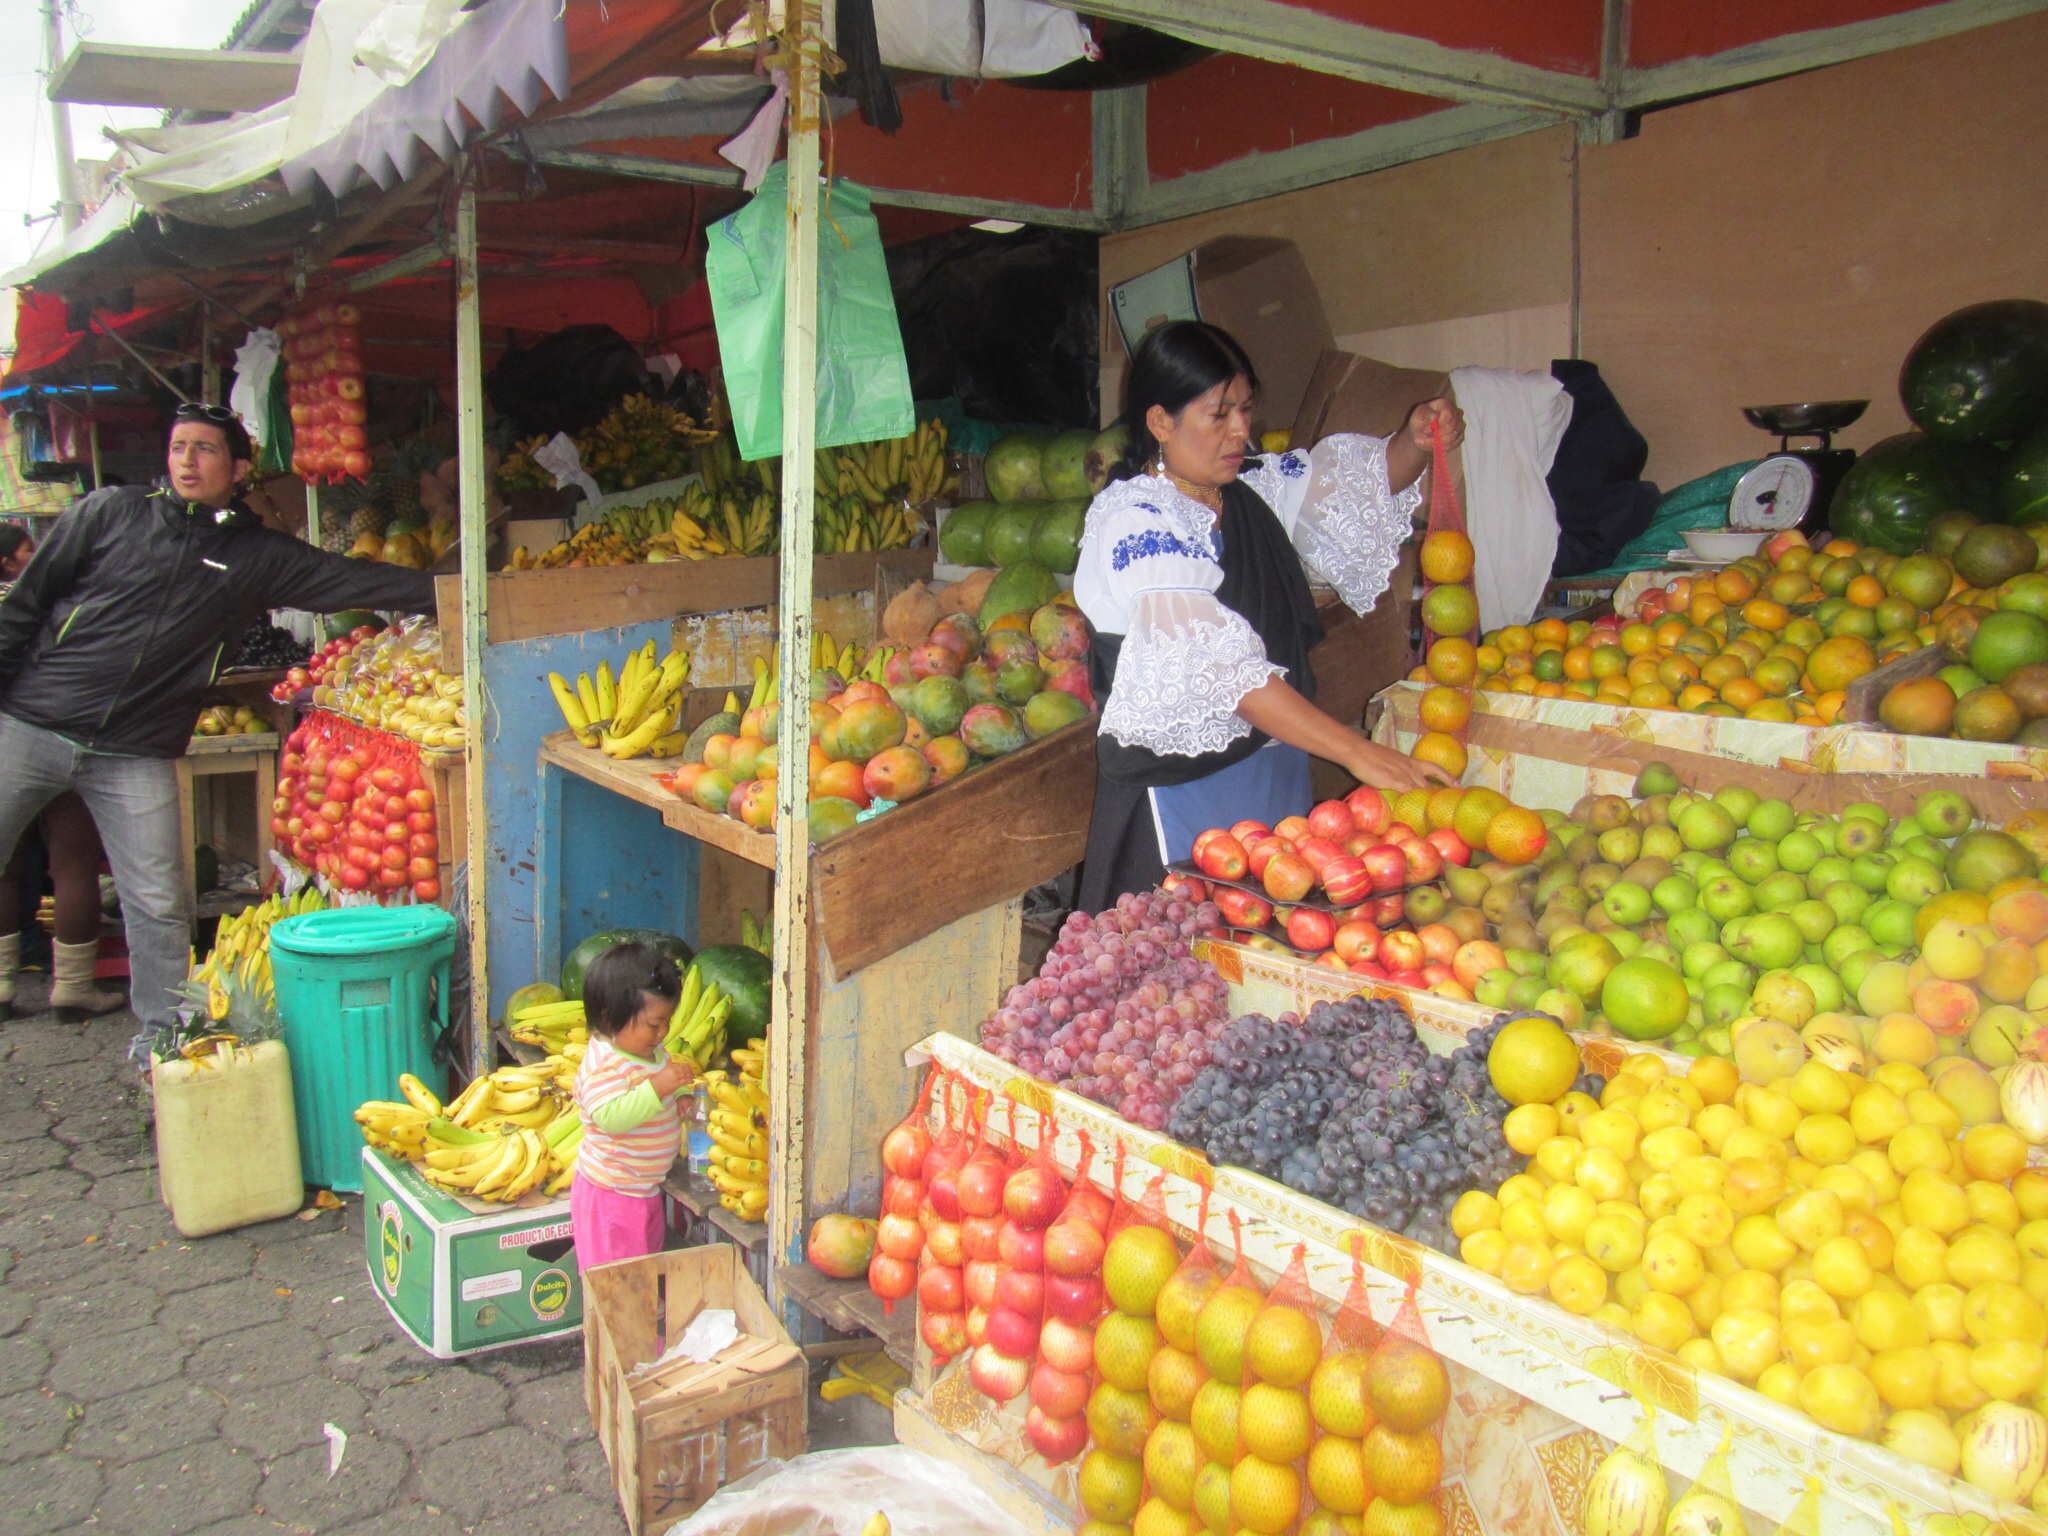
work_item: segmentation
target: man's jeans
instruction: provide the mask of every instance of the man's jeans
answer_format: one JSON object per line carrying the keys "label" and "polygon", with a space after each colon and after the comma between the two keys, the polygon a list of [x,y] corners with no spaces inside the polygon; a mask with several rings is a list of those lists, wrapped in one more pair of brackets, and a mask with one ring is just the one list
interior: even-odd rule
{"label": "man's jeans", "polygon": [[0,864],[4,864],[30,821],[53,799],[67,789],[76,789],[90,810],[113,873],[124,913],[131,979],[131,1007],[148,1032],[173,1024],[173,990],[188,974],[191,956],[191,902],[185,884],[175,763],[168,759],[94,755],[58,735],[0,714]]}

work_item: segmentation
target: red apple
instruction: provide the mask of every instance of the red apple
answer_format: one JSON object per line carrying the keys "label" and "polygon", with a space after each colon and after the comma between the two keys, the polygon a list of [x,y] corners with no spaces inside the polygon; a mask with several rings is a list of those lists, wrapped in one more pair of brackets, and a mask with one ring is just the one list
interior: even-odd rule
{"label": "red apple", "polygon": [[1089,1375],[1059,1369],[1041,1360],[1032,1372],[1029,1390],[1031,1403],[1048,1417],[1055,1419],[1070,1419],[1082,1413],[1091,1390]]}
{"label": "red apple", "polygon": [[1473,851],[1453,829],[1446,827],[1431,832],[1425,841],[1437,850],[1444,861],[1462,866],[1470,866]]}
{"label": "red apple", "polygon": [[1078,1456],[1088,1442],[1090,1432],[1084,1416],[1057,1418],[1045,1414],[1034,1404],[1026,1413],[1025,1435],[1034,1450],[1050,1464],[1057,1465]]}
{"label": "red apple", "polygon": [[1253,894],[1229,887],[1223,887],[1214,892],[1214,900],[1226,923],[1233,927],[1251,929],[1265,927],[1273,918],[1273,909],[1270,903]]}
{"label": "red apple", "polygon": [[1330,861],[1320,870],[1321,886],[1332,903],[1348,907],[1368,897],[1372,891],[1372,876],[1363,859],[1346,854]]}
{"label": "red apple", "polygon": [[1462,942],[1457,932],[1444,923],[1430,923],[1418,929],[1417,936],[1422,943],[1426,957],[1431,963],[1450,964]]}
{"label": "red apple", "polygon": [[1333,950],[1326,950],[1315,956],[1313,963],[1318,966],[1348,973],[1349,968],[1346,962],[1339,958]]}
{"label": "red apple", "polygon": [[1048,1319],[1057,1319],[1082,1327],[1093,1324],[1103,1310],[1104,1294],[1100,1280],[1094,1276],[1082,1277],[1063,1276],[1047,1274],[1044,1286],[1045,1312]]}
{"label": "red apple", "polygon": [[1351,809],[1345,801],[1330,800],[1316,804],[1307,817],[1311,832],[1316,836],[1331,842],[1341,844],[1356,828]]}
{"label": "red apple", "polygon": [[1003,1209],[1012,1221],[1021,1227],[1037,1231],[1049,1225],[1063,1203],[1066,1191],[1057,1174],[1043,1165],[1032,1162],[1011,1175],[1004,1188]]}
{"label": "red apple", "polygon": [[1240,842],[1248,850],[1258,841],[1272,834],[1272,829],[1265,823],[1251,819],[1244,819],[1235,823],[1228,829],[1231,836]]}
{"label": "red apple", "polygon": [[1192,903],[1198,903],[1210,899],[1210,887],[1206,881],[1183,873],[1169,871],[1162,880],[1161,887],[1170,894]]}
{"label": "red apple", "polygon": [[963,1268],[963,1282],[965,1295],[972,1305],[985,1310],[994,1306],[1000,1265],[992,1260],[971,1260]]}
{"label": "red apple", "polygon": [[1334,860],[1345,857],[1342,848],[1336,843],[1314,836],[1303,839],[1296,852],[1311,867],[1319,881],[1325,867]]}
{"label": "red apple", "polygon": [[999,1267],[995,1296],[997,1307],[1011,1311],[1036,1322],[1043,1314],[1043,1280],[1039,1272]]}
{"label": "red apple", "polygon": [[925,1254],[933,1263],[960,1266],[966,1262],[960,1225],[956,1222],[939,1219],[934,1219],[926,1228]]}
{"label": "red apple", "polygon": [[969,1217],[961,1222],[962,1248],[968,1260],[995,1261],[999,1255],[998,1240],[1002,1222],[998,1217]]}
{"label": "red apple", "polygon": [[1262,883],[1267,895],[1278,902],[1291,903],[1300,901],[1314,887],[1315,879],[1312,867],[1298,853],[1284,852],[1274,856],[1267,864]]}
{"label": "red apple", "polygon": [[1048,1273],[1072,1277],[1092,1275],[1100,1271],[1106,1245],[1101,1231],[1088,1221],[1064,1218],[1048,1229],[1043,1246],[1043,1263]]}
{"label": "red apple", "polygon": [[918,1288],[919,1305],[927,1311],[942,1312],[957,1312],[964,1308],[966,1301],[963,1278],[960,1269],[944,1265],[930,1265],[925,1268],[919,1279]]}
{"label": "red apple", "polygon": [[1403,921],[1406,915],[1405,895],[1399,892],[1374,898],[1367,916],[1377,927],[1386,930]]}
{"label": "red apple", "polygon": [[1441,878],[1444,861],[1443,854],[1432,841],[1420,840],[1406,846],[1405,851],[1408,867],[1406,884],[1425,884]]}
{"label": "red apple", "polygon": [[[1371,881],[1371,890],[1382,895],[1400,891],[1408,882],[1409,858],[1400,848],[1384,844],[1364,854],[1362,861]],[[963,1189],[963,1205],[966,1197]]]}
{"label": "red apple", "polygon": [[1328,949],[1334,940],[1335,926],[1329,914],[1313,908],[1297,907],[1289,916],[1286,929],[1289,942],[1299,950],[1314,952]]}
{"label": "red apple", "polygon": [[999,1305],[990,1309],[987,1327],[987,1341],[996,1351],[1017,1360],[1029,1360],[1035,1355],[1039,1334],[1039,1321]]}
{"label": "red apple", "polygon": [[1384,980],[1388,973],[1376,960],[1362,960],[1351,962],[1349,968],[1352,973],[1378,980]]}
{"label": "red apple", "polygon": [[1048,1316],[1042,1326],[1039,1343],[1040,1358],[1048,1365],[1061,1371],[1086,1377],[1093,1367],[1093,1325],[1081,1326],[1055,1316]]}
{"label": "red apple", "polygon": [[[1369,922],[1353,920],[1343,923],[1336,929],[1332,941],[1334,953],[1348,964],[1376,958],[1380,943],[1380,931]],[[934,1240],[928,1236],[927,1251],[931,1252],[934,1247]]]}
{"label": "red apple", "polygon": [[1276,824],[1273,830],[1275,834],[1291,844],[1298,845],[1300,841],[1311,835],[1308,820],[1304,816],[1295,815],[1286,817]]}
{"label": "red apple", "polygon": [[[991,1340],[977,1347],[972,1357],[969,1372],[971,1382],[982,1394],[998,1402],[1007,1402],[1021,1395],[1026,1388],[1030,1367],[1028,1359],[1004,1355]],[[990,1319],[992,1333],[994,1317]]]}
{"label": "red apple", "polygon": [[1293,852],[1291,845],[1276,836],[1268,835],[1249,847],[1247,857],[1248,876],[1254,880],[1262,880],[1265,870],[1273,859],[1283,853]]}
{"label": "red apple", "polygon": [[1381,938],[1378,959],[1391,972],[1418,970],[1426,961],[1426,954],[1422,941],[1414,932],[1404,929],[1397,929],[1383,933]]}
{"label": "red apple", "polygon": [[1375,786],[1366,785],[1356,789],[1346,796],[1345,801],[1357,830],[1376,836],[1385,833],[1392,819],[1391,807],[1385,795]]}
{"label": "red apple", "polygon": [[1221,880],[1243,880],[1247,867],[1247,856],[1243,845],[1226,831],[1212,828],[1203,832],[1195,839],[1192,850],[1193,861],[1209,878]]}
{"label": "red apple", "polygon": [[1429,984],[1419,970],[1393,970],[1388,972],[1386,979],[1389,983],[1425,991]]}
{"label": "red apple", "polygon": [[1346,854],[1355,857],[1362,857],[1364,853],[1380,843],[1381,839],[1378,835],[1364,832],[1355,832],[1345,840],[1341,846]]}
{"label": "red apple", "polygon": [[960,1209],[966,1215],[972,1217],[992,1217],[1002,1211],[1004,1187],[1007,1181],[1007,1170],[999,1159],[989,1156],[978,1156],[961,1169],[956,1179]]}
{"label": "red apple", "polygon": [[1010,1268],[1027,1270],[1035,1273],[1043,1269],[1043,1232],[1022,1227],[1013,1222],[1005,1221],[999,1230],[997,1256],[1001,1263]]}
{"label": "red apple", "polygon": [[1455,982],[1455,976],[1450,966],[1441,963],[1433,962],[1421,967],[1421,975],[1425,984],[1432,987],[1445,982]]}

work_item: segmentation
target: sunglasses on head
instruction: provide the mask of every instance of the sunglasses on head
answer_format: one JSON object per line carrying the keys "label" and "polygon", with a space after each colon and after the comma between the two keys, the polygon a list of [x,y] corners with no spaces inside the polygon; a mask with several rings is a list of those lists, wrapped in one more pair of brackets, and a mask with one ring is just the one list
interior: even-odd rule
{"label": "sunglasses on head", "polygon": [[201,420],[216,424],[223,425],[236,422],[238,418],[233,410],[225,406],[192,402],[180,403],[174,413],[175,419],[190,420]]}

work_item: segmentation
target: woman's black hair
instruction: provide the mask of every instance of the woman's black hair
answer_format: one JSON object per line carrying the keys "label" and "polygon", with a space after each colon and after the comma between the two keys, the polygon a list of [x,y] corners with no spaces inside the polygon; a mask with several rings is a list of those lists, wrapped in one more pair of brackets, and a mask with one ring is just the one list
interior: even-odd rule
{"label": "woman's black hair", "polygon": [[1175,417],[1193,400],[1236,377],[1244,377],[1254,390],[1259,380],[1242,346],[1222,328],[1199,321],[1172,321],[1150,330],[1137,347],[1125,382],[1123,419],[1129,435],[1125,455],[1111,474],[1116,480],[1142,473],[1158,454],[1159,448],[1147,425],[1148,410],[1156,404]]}
{"label": "woman's black hair", "polygon": [[11,559],[18,553],[22,546],[30,542],[31,537],[29,531],[20,524],[0,524],[0,561]]}
{"label": "woman's black hair", "polygon": [[612,947],[592,962],[585,974],[583,992],[587,1028],[593,1033],[608,1037],[614,1036],[638,1015],[649,997],[658,997],[673,1005],[681,997],[682,981],[676,962],[661,950],[642,942],[625,942]]}

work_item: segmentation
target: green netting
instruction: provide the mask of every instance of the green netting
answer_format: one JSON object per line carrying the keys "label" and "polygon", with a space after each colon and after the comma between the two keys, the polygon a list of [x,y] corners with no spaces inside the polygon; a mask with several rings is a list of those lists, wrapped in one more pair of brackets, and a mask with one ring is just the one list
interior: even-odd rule
{"label": "green netting", "polygon": [[1601,577],[1620,577],[1637,570],[1659,569],[1667,565],[1669,552],[1683,546],[1684,531],[1725,526],[1729,502],[1740,477],[1759,461],[1746,461],[1726,467],[1676,487],[1663,498],[1645,531],[1624,547],[1609,568],[1571,578],[1576,582]]}

